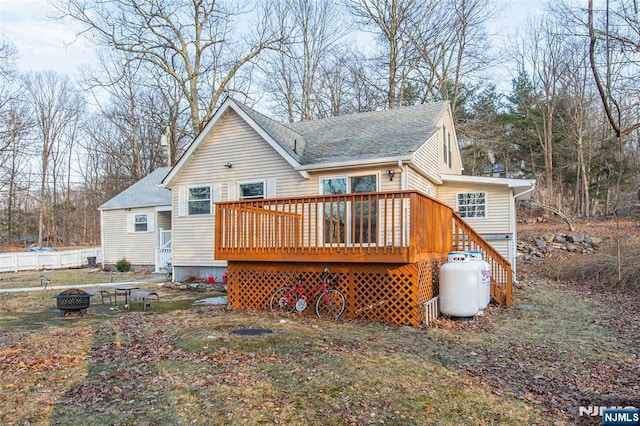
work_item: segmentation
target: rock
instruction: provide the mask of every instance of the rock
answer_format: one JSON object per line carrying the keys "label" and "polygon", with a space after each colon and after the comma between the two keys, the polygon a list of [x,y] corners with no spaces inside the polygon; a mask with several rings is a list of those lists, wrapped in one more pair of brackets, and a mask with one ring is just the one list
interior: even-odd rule
{"label": "rock", "polygon": [[581,233],[574,232],[570,232],[566,237],[569,242],[574,243],[580,243],[585,241],[585,235]]}
{"label": "rock", "polygon": [[615,215],[618,216],[633,216],[637,217],[640,216],[640,203],[635,205],[622,207],[615,210]]}
{"label": "rock", "polygon": [[599,246],[603,244],[603,239],[596,237],[586,237],[585,240],[585,242],[594,246]]}
{"label": "rock", "polygon": [[542,249],[546,247],[546,241],[543,239],[538,239],[540,238],[536,239],[535,239],[534,243],[538,249]]}

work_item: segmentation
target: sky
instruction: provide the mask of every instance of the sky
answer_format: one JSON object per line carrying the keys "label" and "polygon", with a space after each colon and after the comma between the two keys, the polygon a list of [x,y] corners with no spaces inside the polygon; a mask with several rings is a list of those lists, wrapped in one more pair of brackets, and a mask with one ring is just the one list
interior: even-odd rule
{"label": "sky", "polygon": [[[54,70],[67,74],[73,78],[78,74],[78,66],[90,62],[95,54],[95,49],[81,39],[77,39],[70,25],[51,19],[54,13],[53,7],[44,0],[0,0],[0,34],[10,41],[18,48],[20,55],[18,62],[19,68],[23,71],[31,71]],[[527,17],[540,12],[542,0],[510,0],[509,5],[504,11],[504,16],[495,22],[493,31],[500,33],[505,39],[526,21]]]}

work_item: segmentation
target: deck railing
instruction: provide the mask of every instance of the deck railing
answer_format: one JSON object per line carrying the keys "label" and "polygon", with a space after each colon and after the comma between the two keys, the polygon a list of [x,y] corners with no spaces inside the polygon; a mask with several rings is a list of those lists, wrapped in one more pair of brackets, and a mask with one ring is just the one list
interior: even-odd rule
{"label": "deck railing", "polygon": [[482,250],[484,254],[483,259],[489,263],[491,271],[491,297],[498,302],[509,306],[513,305],[512,293],[513,271],[509,262],[492,246],[488,243],[468,224],[461,218],[456,211],[453,215],[454,220],[453,243],[452,249],[460,251],[475,250]]}
{"label": "deck railing", "polygon": [[508,281],[510,295],[511,271],[509,263],[487,243],[449,207],[441,202],[417,191],[397,191],[393,192],[361,193],[222,202],[216,204],[215,249],[216,259],[235,261],[384,263],[415,263],[429,259],[443,259],[452,249],[461,249],[467,240],[469,247],[483,249],[493,267],[496,284],[496,296],[505,293],[497,289]]}

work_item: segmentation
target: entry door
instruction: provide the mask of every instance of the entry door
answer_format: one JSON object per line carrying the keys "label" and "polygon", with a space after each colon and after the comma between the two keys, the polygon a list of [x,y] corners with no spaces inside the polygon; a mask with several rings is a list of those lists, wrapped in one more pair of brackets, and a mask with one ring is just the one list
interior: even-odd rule
{"label": "entry door", "polygon": [[[366,243],[375,244],[377,240],[377,206],[375,200],[362,200],[351,203],[339,202],[324,204],[324,243],[354,243],[359,244]],[[377,179],[376,175],[331,178],[322,180],[322,195],[354,193],[377,192]],[[353,234],[353,241],[350,240]]]}

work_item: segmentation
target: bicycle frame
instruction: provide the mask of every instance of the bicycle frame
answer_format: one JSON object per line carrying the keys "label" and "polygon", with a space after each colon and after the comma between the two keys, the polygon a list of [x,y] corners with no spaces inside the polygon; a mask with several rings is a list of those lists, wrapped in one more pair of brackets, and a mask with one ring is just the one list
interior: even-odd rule
{"label": "bicycle frame", "polygon": [[296,279],[297,283],[292,286],[281,287],[274,291],[269,303],[270,311],[277,311],[283,313],[292,313],[295,309],[299,312],[306,310],[315,298],[315,310],[318,318],[325,318],[336,319],[341,316],[346,307],[346,298],[342,292],[335,288],[331,288],[336,282],[338,278],[338,273],[330,277],[328,268],[325,268],[320,283],[306,292],[303,284],[305,279],[301,276]]}
{"label": "bicycle frame", "polygon": [[322,282],[318,285],[309,291],[304,291],[303,285],[303,281],[302,277],[297,278],[297,282],[296,286],[292,290],[296,296],[295,298],[290,298],[285,302],[291,306],[295,306],[298,299],[307,300],[312,300],[317,298],[315,297],[325,297],[325,300],[328,302],[329,277],[323,274]]}

